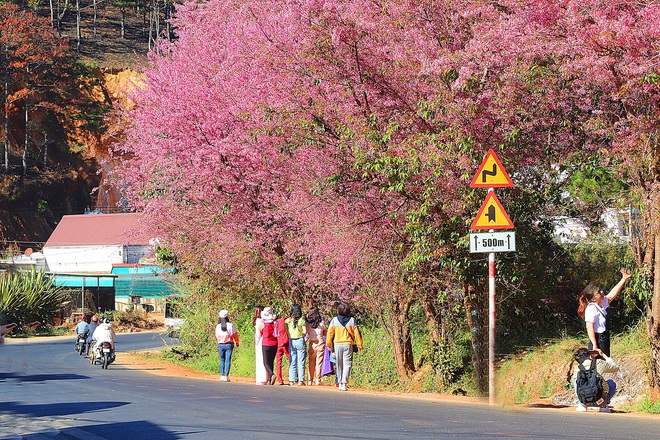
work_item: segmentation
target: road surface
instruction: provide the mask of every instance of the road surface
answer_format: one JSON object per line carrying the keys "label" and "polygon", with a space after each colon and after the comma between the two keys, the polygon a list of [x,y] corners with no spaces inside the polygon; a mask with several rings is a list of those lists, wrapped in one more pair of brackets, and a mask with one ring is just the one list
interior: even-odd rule
{"label": "road surface", "polygon": [[393,396],[338,391],[332,387],[301,387],[257,386],[252,384],[157,376],[121,365],[121,351],[163,346],[163,338],[152,333],[136,333],[117,336],[118,361],[106,370],[93,366],[73,350],[73,338],[19,342],[15,341],[0,347],[0,439],[120,439],[163,440],[186,439],[366,439],[503,439],[514,438],[537,439],[656,439],[660,428],[660,417],[641,417],[629,414],[577,413],[572,411],[542,409],[506,410],[479,404],[466,404],[437,400],[418,400]]}

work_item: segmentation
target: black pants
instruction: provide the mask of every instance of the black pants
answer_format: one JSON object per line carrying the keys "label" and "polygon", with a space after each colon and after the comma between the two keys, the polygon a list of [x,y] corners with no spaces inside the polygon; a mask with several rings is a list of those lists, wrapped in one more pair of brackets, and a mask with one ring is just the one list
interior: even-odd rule
{"label": "black pants", "polygon": [[262,345],[262,349],[264,366],[267,372],[267,379],[269,382],[274,373],[274,363],[277,351],[278,346],[268,346]]}
{"label": "black pants", "polygon": [[[596,338],[598,347],[606,356],[610,357],[610,338],[609,329],[606,329],[606,331],[602,333],[596,333]],[[591,350],[593,349],[593,345],[590,340],[588,345],[588,349]]]}

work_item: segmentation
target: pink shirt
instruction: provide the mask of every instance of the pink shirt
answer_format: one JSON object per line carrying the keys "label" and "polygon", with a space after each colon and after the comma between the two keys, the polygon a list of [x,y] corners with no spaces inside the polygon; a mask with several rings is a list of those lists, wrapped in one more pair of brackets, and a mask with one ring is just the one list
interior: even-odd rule
{"label": "pink shirt", "polygon": [[226,332],[222,330],[222,325],[220,324],[216,325],[215,333],[217,340],[219,344],[223,344],[232,343],[239,344],[239,340],[238,333],[235,327],[232,323],[226,323],[227,330]]}

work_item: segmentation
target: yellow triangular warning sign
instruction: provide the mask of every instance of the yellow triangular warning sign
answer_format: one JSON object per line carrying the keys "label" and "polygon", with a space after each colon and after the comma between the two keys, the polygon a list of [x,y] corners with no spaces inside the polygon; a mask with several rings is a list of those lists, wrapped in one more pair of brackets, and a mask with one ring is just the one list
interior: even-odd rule
{"label": "yellow triangular warning sign", "polygon": [[490,148],[479,168],[470,185],[470,187],[476,188],[481,187],[513,187],[513,182],[503,167],[500,161],[493,150]]}
{"label": "yellow triangular warning sign", "polygon": [[511,220],[493,191],[489,191],[487,196],[471,226],[470,227],[471,230],[506,229],[512,229],[514,226]]}

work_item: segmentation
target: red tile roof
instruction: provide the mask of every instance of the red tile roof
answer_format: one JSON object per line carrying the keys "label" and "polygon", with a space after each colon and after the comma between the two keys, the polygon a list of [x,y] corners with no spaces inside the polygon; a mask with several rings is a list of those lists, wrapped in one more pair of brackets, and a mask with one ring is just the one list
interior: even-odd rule
{"label": "red tile roof", "polygon": [[149,239],[139,230],[142,213],[121,213],[119,214],[102,214],[68,215],[63,216],[61,220],[43,247],[68,246],[113,245],[149,245]]}

